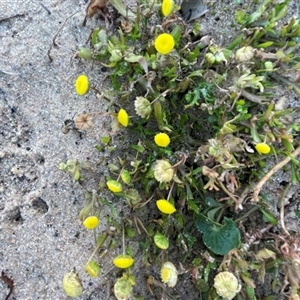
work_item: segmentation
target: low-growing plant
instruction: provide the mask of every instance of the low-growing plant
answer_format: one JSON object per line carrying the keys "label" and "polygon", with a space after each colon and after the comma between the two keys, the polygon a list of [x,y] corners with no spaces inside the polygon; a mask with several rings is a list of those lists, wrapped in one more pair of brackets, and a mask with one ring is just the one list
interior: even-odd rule
{"label": "low-growing plant", "polygon": [[[76,125],[81,131],[91,127],[93,118],[111,115],[113,132],[121,130],[126,139],[120,142],[129,147],[121,153],[111,146],[111,137],[103,137],[96,150],[116,153],[117,162],[107,164],[110,175],[96,187],[78,216],[84,227],[94,231],[95,249],[84,269],[93,277],[101,276],[99,261],[120,241],[124,251],[113,259],[113,264],[124,271],[114,284],[114,293],[117,299],[133,298],[135,282],[140,279],[134,267],[147,269],[154,263],[161,269],[161,282],[151,274],[145,284],[152,295],[154,286],[173,299],[170,288],[174,288],[183,274],[189,273],[195,288],[200,291],[203,299],[256,299],[255,292],[257,285],[254,272],[262,282],[266,273],[284,271],[285,285],[278,280],[273,285],[286,293],[285,287],[289,284],[288,299],[299,299],[299,242],[296,237],[272,233],[268,246],[262,240],[262,235],[269,233],[270,228],[277,225],[277,220],[269,210],[268,204],[260,193],[261,188],[271,175],[289,162],[291,166],[292,184],[299,182],[299,142],[296,137],[300,128],[292,119],[297,110],[278,107],[274,100],[273,90],[279,84],[285,84],[300,95],[299,83],[291,81],[287,74],[299,71],[300,19],[288,17],[289,0],[277,2],[270,0],[256,1],[246,9],[237,9],[235,16],[239,30],[235,39],[224,47],[201,33],[201,26],[197,21],[187,25],[179,15],[180,5],[172,0],[155,1],[139,0],[133,12],[121,2],[117,5],[114,0],[110,9],[121,15],[119,27],[100,26],[91,33],[90,47],[80,47],[75,57],[94,61],[95,67],[101,66],[107,68],[106,85],[100,89],[83,74],[77,78],[75,88],[80,96],[94,89],[100,98],[108,100],[107,112],[93,112],[78,116]],[[83,290],[79,277],[74,271],[64,276],[63,287],[68,296],[77,297]],[[243,223],[255,212],[260,212],[268,224],[258,232],[246,232]],[[76,181],[83,180],[81,173],[84,163],[71,159],[61,164],[59,168],[70,173]],[[112,213],[106,219],[109,228],[101,233],[97,232],[102,206],[107,206]],[[141,253],[137,255],[125,243],[131,239],[139,240]],[[267,164],[273,157],[282,158],[282,162],[272,167],[265,176]],[[117,198],[123,199],[129,208],[122,217],[118,214],[120,202]],[[109,201],[99,196],[102,191],[110,191],[113,200]],[[259,244],[258,250],[249,252],[254,242]],[[147,219],[144,213],[145,207],[152,213]]]}

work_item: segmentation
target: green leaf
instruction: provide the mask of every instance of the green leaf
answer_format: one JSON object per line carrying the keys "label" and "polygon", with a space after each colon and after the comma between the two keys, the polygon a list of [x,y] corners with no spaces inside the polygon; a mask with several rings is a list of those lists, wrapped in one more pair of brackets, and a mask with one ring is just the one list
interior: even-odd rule
{"label": "green leaf", "polygon": [[215,218],[216,213],[223,207],[216,207],[218,208],[214,208],[208,211],[207,215],[209,219],[210,218],[212,220],[216,219]]}
{"label": "green leaf", "polygon": [[218,202],[213,198],[209,196],[208,196],[206,197],[205,198],[205,204],[208,206],[212,208],[215,207],[223,207],[223,204],[219,203],[221,202]]}
{"label": "green leaf", "polygon": [[187,202],[189,210],[191,210],[195,212],[195,213],[199,213],[199,207],[192,199],[188,199]]}
{"label": "green leaf", "polygon": [[263,43],[262,43],[258,45],[257,44],[257,48],[266,48],[272,46],[274,42],[270,41],[268,41]]}
{"label": "green leaf", "polygon": [[260,209],[264,216],[267,221],[271,223],[271,224],[276,226],[277,224],[278,223],[276,218],[269,212],[261,208]]}
{"label": "green leaf", "polygon": [[199,231],[202,232],[203,236],[202,238],[204,243],[210,250],[216,254],[222,255],[226,255],[230,250],[239,246],[241,237],[240,238],[240,233],[234,222],[230,219],[225,217],[224,220],[225,225],[221,225],[209,219],[205,216],[201,214],[196,215],[197,222],[196,220],[196,226]]}
{"label": "green leaf", "polygon": [[131,144],[130,147],[136,151],[142,153],[146,150],[145,149],[143,146],[139,145]]}
{"label": "green leaf", "polygon": [[254,288],[249,285],[246,285],[245,288],[249,300],[257,300],[256,295],[255,297],[255,292]]}
{"label": "green leaf", "polygon": [[101,140],[104,145],[108,145],[111,139],[109,136],[104,136],[100,138],[102,139]]}
{"label": "green leaf", "polygon": [[296,217],[300,219],[300,211],[295,211],[295,213]]}
{"label": "green leaf", "polygon": [[82,223],[88,216],[92,210],[94,203],[93,205],[93,201],[90,201],[89,203],[82,208],[79,214],[79,218]]}

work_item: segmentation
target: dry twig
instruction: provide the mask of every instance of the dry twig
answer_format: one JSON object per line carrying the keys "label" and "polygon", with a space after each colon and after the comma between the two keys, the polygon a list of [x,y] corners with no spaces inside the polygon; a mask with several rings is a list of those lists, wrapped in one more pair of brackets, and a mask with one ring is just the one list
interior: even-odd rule
{"label": "dry twig", "polygon": [[256,186],[254,190],[253,195],[251,200],[255,202],[258,202],[259,200],[258,196],[259,196],[260,191],[264,184],[269,180],[272,175],[288,163],[289,163],[293,156],[294,158],[297,157],[300,153],[300,145],[298,148],[283,160],[277,164],[266,174],[265,175]]}
{"label": "dry twig", "polygon": [[290,182],[284,189],[282,195],[281,194],[280,205],[280,222],[282,229],[287,236],[291,236],[290,235],[285,226],[284,219],[284,212],[285,204],[284,206],[285,199],[287,192],[289,189],[291,185]]}
{"label": "dry twig", "polygon": [[61,31],[64,27],[68,20],[76,14],[80,12],[81,11],[76,11],[76,12],[67,17],[60,28],[59,29],[54,36],[53,41],[52,39],[52,43],[47,53],[48,56],[51,63],[53,60],[53,59],[50,54],[53,47],[57,47],[59,45],[56,43],[56,39]]}
{"label": "dry twig", "polygon": [[13,18],[22,17],[28,15],[25,13],[21,13],[23,14],[18,14],[2,18],[1,20],[0,18],[0,22],[6,21]]}

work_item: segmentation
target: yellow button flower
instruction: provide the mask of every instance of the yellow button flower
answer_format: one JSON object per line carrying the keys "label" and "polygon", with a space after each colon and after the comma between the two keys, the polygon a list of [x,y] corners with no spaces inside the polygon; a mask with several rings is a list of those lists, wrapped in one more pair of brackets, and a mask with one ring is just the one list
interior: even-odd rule
{"label": "yellow button flower", "polygon": [[173,214],[176,210],[176,209],[171,203],[164,199],[161,199],[157,201],[156,204],[158,208],[162,213],[169,214]]}
{"label": "yellow button flower", "polygon": [[122,191],[122,187],[121,183],[115,180],[108,180],[110,181],[106,181],[108,182],[106,183],[109,190],[114,193],[118,193]]}
{"label": "yellow button flower", "polygon": [[113,262],[115,266],[122,269],[130,267],[134,262],[134,260],[131,256],[123,254],[118,256],[113,259]]}
{"label": "yellow button flower", "polygon": [[170,287],[174,287],[176,285],[178,276],[176,268],[173,263],[169,262],[165,262],[162,267],[161,270],[161,280],[165,283]]}
{"label": "yellow button flower", "polygon": [[172,35],[171,34],[163,33],[164,34],[160,34],[155,40],[155,48],[157,51],[159,53],[164,55],[170,53],[173,49],[175,45],[175,41]]}
{"label": "yellow button flower", "polygon": [[255,145],[255,149],[256,149],[258,153],[263,154],[268,154],[270,151],[271,150],[269,146],[265,143],[257,143],[259,144]]}
{"label": "yellow button flower", "polygon": [[167,147],[170,143],[170,137],[165,133],[160,133],[155,135],[154,140],[157,145],[161,147]]}
{"label": "yellow button flower", "polygon": [[75,83],[75,87],[76,91],[79,95],[83,95],[87,93],[89,89],[89,81],[87,76],[85,75],[80,75],[77,79]]}
{"label": "yellow button flower", "polygon": [[129,123],[129,118],[127,113],[124,109],[120,109],[118,113],[117,118],[119,122],[119,123],[125,127],[127,127]]}
{"label": "yellow button flower", "polygon": [[162,12],[165,17],[169,16],[173,11],[175,6],[173,0],[163,0],[162,5]]}
{"label": "yellow button flower", "polygon": [[84,222],[83,223],[83,224],[86,229],[90,229],[90,230],[94,229],[99,225],[99,221],[98,217],[94,216],[89,216],[91,217],[86,218]]}

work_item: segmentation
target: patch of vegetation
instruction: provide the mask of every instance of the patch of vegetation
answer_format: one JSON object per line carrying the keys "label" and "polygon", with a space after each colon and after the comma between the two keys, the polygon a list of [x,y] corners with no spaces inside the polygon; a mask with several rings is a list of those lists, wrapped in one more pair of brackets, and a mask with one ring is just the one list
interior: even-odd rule
{"label": "patch of vegetation", "polygon": [[[147,289],[154,295],[153,285],[172,299],[177,291],[172,290],[185,274],[189,273],[195,288],[201,292],[201,299],[256,299],[255,289],[259,281],[263,282],[267,272],[272,272],[276,278],[272,284],[272,291],[280,290],[291,299],[299,299],[299,239],[289,234],[284,227],[281,234],[272,234],[268,245],[260,238],[277,224],[277,219],[269,211],[267,201],[259,194],[262,187],[272,174],[289,163],[291,167],[291,184],[298,184],[300,177],[298,156],[300,152],[299,142],[295,138],[299,132],[300,126],[292,120],[295,110],[282,108],[274,100],[274,90],[280,83],[300,94],[299,83],[290,79],[290,74],[300,72],[300,20],[293,17],[287,18],[289,1],[257,1],[246,9],[237,8],[235,17],[239,31],[235,39],[225,47],[221,47],[208,36],[203,36],[200,23],[186,24],[180,16],[180,7],[172,0],[139,0],[134,12],[127,9],[121,1],[110,1],[112,8],[92,0],[87,10],[87,18],[99,11],[105,16],[106,26],[101,26],[92,32],[90,48],[80,48],[76,57],[95,61],[95,67],[102,66],[110,70],[106,78],[109,88],[99,90],[82,74],[76,80],[76,91],[80,95],[87,93],[89,88],[96,90],[101,98],[108,101],[107,112],[86,113],[75,117],[75,126],[80,130],[85,130],[92,126],[92,118],[111,115],[113,132],[132,133],[122,142],[129,147],[119,155],[111,145],[111,137],[103,137],[100,145],[96,147],[98,151],[116,152],[118,163],[108,163],[110,174],[92,193],[88,193],[87,202],[78,216],[86,229],[94,231],[95,249],[84,269],[93,277],[101,276],[100,260],[120,242],[124,250],[112,261],[115,266],[123,270],[122,276],[115,281],[114,292],[117,299],[145,299],[133,296],[135,281],[142,280],[135,271],[134,264],[146,269],[155,265],[161,269],[161,282],[151,275],[147,279]],[[65,276],[63,284],[66,294],[72,297],[80,296],[83,290],[78,274],[73,271]],[[87,167],[82,162],[71,159],[59,165],[61,170],[71,173],[75,181],[83,180],[82,169]],[[252,218],[254,211],[264,217],[266,225],[256,232],[247,232],[242,223]],[[120,198],[128,207],[122,219],[118,213],[120,201],[109,202],[100,195],[105,191],[111,191],[113,199]],[[106,221],[108,226],[105,232],[97,232],[102,206],[108,206],[111,212]],[[109,8],[119,15],[120,25],[117,29],[110,24]],[[140,247],[138,254],[128,246],[130,239],[139,241]],[[282,160],[266,172],[267,161],[275,157]],[[279,280],[278,273],[283,272],[286,281]],[[149,217],[145,213],[145,209],[153,212]],[[255,251],[251,248],[254,243],[259,244]],[[270,294],[267,299],[277,299]]]}

